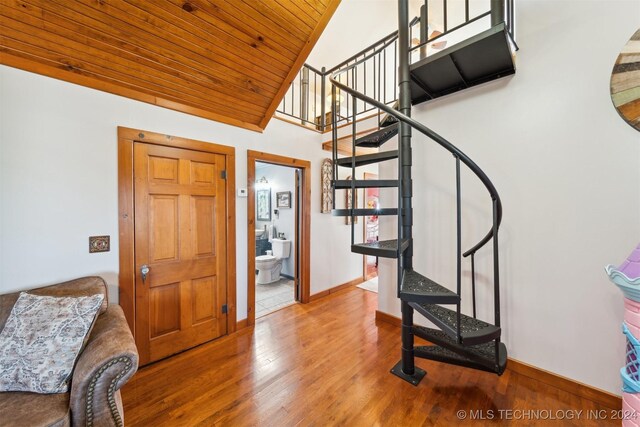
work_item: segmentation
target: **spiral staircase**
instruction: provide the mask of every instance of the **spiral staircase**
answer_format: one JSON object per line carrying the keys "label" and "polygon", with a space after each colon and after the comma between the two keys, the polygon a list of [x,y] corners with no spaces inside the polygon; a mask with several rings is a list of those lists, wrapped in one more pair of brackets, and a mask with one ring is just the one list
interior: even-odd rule
{"label": "spiral staircase", "polygon": [[[502,204],[496,188],[478,165],[454,145],[424,125],[411,118],[412,86],[415,93],[416,78],[411,75],[409,60],[408,8],[407,0],[399,0],[399,66],[398,103],[393,107],[366,95],[339,81],[340,74],[347,73],[366,58],[336,72],[331,78],[333,123],[337,122],[337,90],[351,95],[354,112],[358,101],[374,106],[387,115],[378,131],[357,138],[356,121],[352,122],[352,156],[338,158],[338,131],[335,125],[332,130],[333,148],[333,178],[334,204],[333,215],[351,217],[351,251],[358,254],[397,259],[397,295],[401,301],[402,323],[402,339],[401,360],[391,369],[392,373],[415,385],[424,377],[425,371],[415,366],[415,357],[491,372],[500,375],[505,371],[507,360],[507,349],[501,341],[498,233],[502,218]],[[457,250],[456,283],[449,287],[437,283],[424,273],[414,270],[412,233],[413,219],[412,199],[413,191],[411,172],[412,164],[411,131],[420,132],[452,155],[456,170],[457,229],[455,237]],[[461,241],[461,171],[463,167],[469,169],[487,190],[492,209],[492,224],[486,235],[472,247],[464,251]],[[356,189],[370,187],[397,188],[398,197],[397,206],[374,209],[349,208],[335,209],[335,190],[351,190],[351,206],[355,207]],[[476,311],[476,254],[482,250],[489,251],[492,258],[494,315],[491,321],[479,320]],[[353,217],[371,215],[397,216],[397,239],[356,244]],[[356,168],[369,164],[396,161],[398,165],[398,179],[358,180],[338,180],[338,168],[352,168],[352,176],[356,177]],[[470,315],[462,313],[462,259],[469,259],[471,272],[471,296],[473,311]],[[415,325],[413,319],[416,311],[436,326],[431,328]],[[355,155],[357,147],[374,147],[381,148],[376,154]],[[384,150],[384,144],[398,135],[398,150]],[[427,340],[431,345],[417,347],[413,341],[416,336]],[[424,99],[424,92],[418,95]]]}

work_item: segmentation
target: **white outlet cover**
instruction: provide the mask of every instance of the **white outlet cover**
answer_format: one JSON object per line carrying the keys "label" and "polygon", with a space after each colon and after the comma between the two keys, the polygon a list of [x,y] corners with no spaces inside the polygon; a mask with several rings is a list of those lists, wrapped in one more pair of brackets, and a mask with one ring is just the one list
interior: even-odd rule
{"label": "white outlet cover", "polygon": [[247,189],[245,188],[239,188],[238,187],[237,192],[238,197],[246,197],[248,196]]}

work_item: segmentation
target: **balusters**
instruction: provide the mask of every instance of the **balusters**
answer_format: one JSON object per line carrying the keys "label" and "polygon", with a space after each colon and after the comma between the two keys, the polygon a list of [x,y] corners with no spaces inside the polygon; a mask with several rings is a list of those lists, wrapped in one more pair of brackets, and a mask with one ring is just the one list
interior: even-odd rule
{"label": "balusters", "polygon": [[456,269],[457,275],[457,293],[460,298],[457,304],[457,333],[458,339],[460,339],[461,327],[461,312],[460,308],[461,300],[462,256],[461,231],[461,187],[460,164],[460,158],[455,155],[456,163],[456,207],[457,229],[456,249],[457,265]]}
{"label": "balusters", "polygon": [[356,176],[355,175],[356,138],[357,130],[357,124],[355,119],[357,108],[357,98],[354,96],[352,96],[354,119],[352,122],[352,145],[351,168],[352,172],[351,177],[351,210],[350,214],[351,222],[351,245],[355,244],[355,217],[353,214],[356,207],[356,201],[357,191],[355,187]]}
{"label": "balusters", "polygon": [[476,285],[475,276],[475,253],[471,253],[471,265],[472,287],[472,297],[473,313],[473,317],[477,319],[476,306],[476,288],[475,283]]}
{"label": "balusters", "polygon": [[398,44],[397,40],[396,40],[393,45],[394,47],[394,79],[393,86],[394,88],[397,87],[397,68],[398,70],[397,59],[398,55],[397,54],[397,44]]}
{"label": "balusters", "polygon": [[[310,96],[309,99],[312,104],[313,108],[313,113],[314,123],[313,123],[315,126],[315,119],[317,116],[317,104],[316,100],[317,80],[317,73],[314,72],[314,82],[313,87],[314,89],[313,93],[313,97]],[[324,99],[322,99],[322,102],[324,102]]]}
{"label": "balusters", "polygon": [[[321,125],[321,131],[325,131],[326,127],[326,102],[325,98],[326,86],[326,71],[325,67],[322,68],[321,85],[321,95],[320,106],[321,112],[320,110],[321,117],[320,121]],[[332,84],[332,103],[335,96],[335,88]],[[335,204],[335,192],[333,198]],[[334,138],[334,147],[336,143]]]}
{"label": "balusters", "polygon": [[444,33],[446,33],[448,29],[448,16],[447,0],[443,0],[443,11],[444,29]]}
{"label": "balusters", "polygon": [[494,307],[495,319],[494,324],[499,327],[500,325],[500,298],[499,287],[500,283],[499,276],[499,259],[498,236],[498,200],[493,198],[493,257],[494,279]]}
{"label": "balusters", "polygon": [[[337,88],[332,85],[331,96],[331,106],[332,128],[332,148],[333,170],[332,200],[332,206],[334,210],[336,206],[336,195],[335,182],[338,178],[337,163],[337,151],[338,147],[337,126],[335,125],[336,119]],[[322,119],[323,123],[325,115],[323,113]]]}

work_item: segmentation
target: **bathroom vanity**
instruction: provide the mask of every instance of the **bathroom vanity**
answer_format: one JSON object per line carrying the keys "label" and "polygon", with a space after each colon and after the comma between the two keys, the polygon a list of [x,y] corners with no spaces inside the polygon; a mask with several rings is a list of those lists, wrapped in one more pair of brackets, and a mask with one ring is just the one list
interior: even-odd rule
{"label": "bathroom vanity", "polygon": [[266,236],[266,232],[264,236],[265,237],[256,238],[256,256],[258,256],[265,255],[267,250],[271,250],[272,246],[267,237]]}

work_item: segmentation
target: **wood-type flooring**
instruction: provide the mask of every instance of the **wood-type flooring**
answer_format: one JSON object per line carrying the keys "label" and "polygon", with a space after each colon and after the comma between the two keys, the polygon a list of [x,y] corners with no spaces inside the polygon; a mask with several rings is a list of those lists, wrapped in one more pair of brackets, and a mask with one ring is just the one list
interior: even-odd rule
{"label": "wood-type flooring", "polygon": [[400,359],[400,329],[396,326],[375,320],[376,294],[352,287],[308,304],[297,304],[258,319],[255,326],[142,368],[122,390],[126,426],[388,426],[527,425],[588,426],[621,425],[616,412],[595,403],[507,369],[503,376],[417,359],[417,365],[427,370],[427,375],[416,388],[389,373],[390,368]]}

